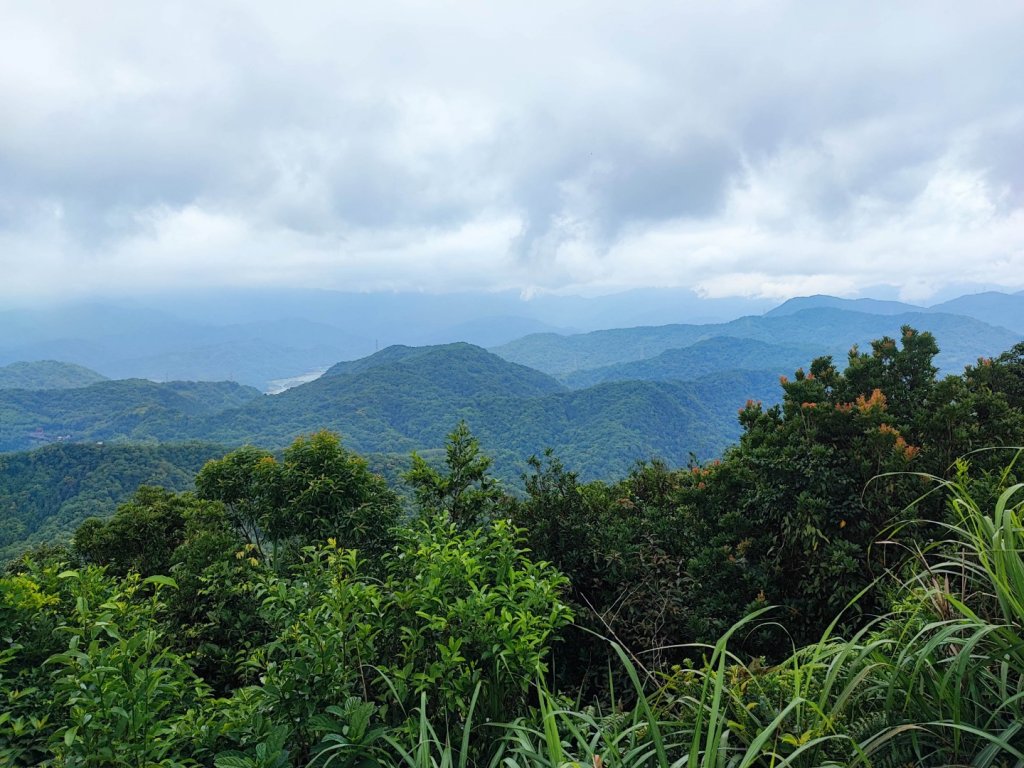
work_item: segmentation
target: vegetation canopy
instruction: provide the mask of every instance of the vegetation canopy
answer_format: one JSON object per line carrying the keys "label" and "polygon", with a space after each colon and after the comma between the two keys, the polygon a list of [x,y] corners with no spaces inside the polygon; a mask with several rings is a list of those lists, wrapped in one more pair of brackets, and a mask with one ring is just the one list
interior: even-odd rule
{"label": "vegetation canopy", "polygon": [[[78,523],[70,543],[35,547],[10,562],[0,579],[0,765],[23,766],[569,766],[777,766],[1024,765],[1024,527],[1022,347],[979,362],[958,376],[937,377],[935,338],[910,327],[850,354],[843,371],[827,356],[781,380],[777,405],[748,401],[737,413],[742,435],[719,459],[675,468],[657,460],[638,464],[618,481],[584,481],[552,451],[529,459],[520,494],[508,493],[466,421],[449,434],[443,456],[414,456],[401,484],[389,483],[329,431],[299,437],[280,454],[250,446],[205,458],[189,490],[143,484],[113,514]],[[30,471],[44,494],[51,453]]]}

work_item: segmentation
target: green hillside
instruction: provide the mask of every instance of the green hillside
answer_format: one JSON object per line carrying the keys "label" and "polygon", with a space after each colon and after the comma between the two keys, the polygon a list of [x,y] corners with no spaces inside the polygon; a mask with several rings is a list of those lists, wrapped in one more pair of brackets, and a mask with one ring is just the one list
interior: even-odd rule
{"label": "green hillside", "polygon": [[390,348],[349,366],[350,374],[340,375],[337,368],[316,380],[276,395],[264,397],[244,407],[193,421],[191,432],[219,442],[235,444],[244,442],[283,446],[299,435],[322,427],[343,433],[347,443],[364,451],[407,452],[422,447],[439,446],[463,409],[484,408],[487,403],[537,397],[564,390],[557,381],[537,371],[507,362],[471,344],[455,344],[423,348]]}
{"label": "green hillside", "polygon": [[100,382],[86,387],[60,390],[0,390],[0,451],[19,451],[54,442],[136,441],[154,438],[158,434],[188,437],[187,418],[208,414],[248,402],[260,396],[258,390],[231,382],[179,382],[157,383],[146,380],[134,379]]}
{"label": "green hillside", "polygon": [[87,517],[108,515],[141,485],[157,485],[175,490],[191,489],[195,474],[207,460],[222,455],[225,449],[198,443],[154,446],[130,445],[84,445],[68,444],[49,446],[33,451],[0,456],[0,563],[27,547],[64,539]]}
{"label": "green hillside", "polygon": [[[464,418],[496,458],[499,474],[514,480],[528,456],[552,446],[587,478],[627,470],[636,459],[657,455],[673,461],[684,461],[691,450],[704,458],[718,454],[739,432],[734,413],[749,397],[771,399],[777,386],[777,374],[735,373],[723,387],[722,375],[689,383],[619,382],[568,393],[556,380],[465,343],[414,350],[383,350],[378,357],[335,369],[335,373],[277,395],[264,397],[245,406],[188,422],[189,436],[224,444],[249,443],[281,448],[299,435],[325,428],[341,433],[349,446],[362,453],[399,453],[440,447],[454,423]],[[167,439],[158,429],[153,436]]]}
{"label": "green hillside", "polygon": [[273,396],[262,396],[251,389],[232,384],[160,383],[137,380],[109,382],[60,393],[13,391],[0,394],[0,449],[23,450],[44,441],[169,442],[196,440],[231,446],[249,443],[279,450],[300,435],[323,429],[339,432],[351,448],[365,454],[395,455],[440,448],[453,425],[464,418],[496,458],[496,472],[509,482],[516,483],[528,457],[551,446],[586,477],[603,477],[627,471],[634,461],[656,455],[676,464],[685,462],[691,451],[704,458],[719,454],[739,433],[735,412],[748,398],[767,400],[775,396],[777,373],[724,371],[689,382],[627,381],[570,391],[550,376],[508,361],[468,343],[422,348],[393,347],[362,360],[336,366],[327,376]]}
{"label": "green hillside", "polygon": [[471,346],[463,343],[419,347],[403,345],[393,345],[378,351],[371,355],[354,360],[340,362],[330,367],[323,375],[328,377],[355,374],[394,363],[403,362],[427,355],[442,349],[454,350]]}
{"label": "green hillside", "polygon": [[660,458],[672,466],[685,465],[692,453],[704,461],[718,455],[741,434],[736,412],[749,399],[771,402],[778,400],[778,375],[759,371],[725,371],[690,382],[623,381],[602,383],[588,388],[517,403],[465,416],[484,448],[495,455],[498,472],[508,477],[510,466],[515,477],[526,468],[525,458],[549,447],[582,477],[588,479],[613,477],[627,473],[637,461]]}
{"label": "green hillside", "polygon": [[51,360],[29,362],[19,361],[0,367],[0,389],[19,389],[38,390],[63,389],[87,386],[94,383],[106,380],[105,376],[84,366]]}
{"label": "green hillside", "polygon": [[[397,484],[400,473],[409,468],[408,454],[416,449],[434,463],[442,459],[445,436],[464,417],[495,460],[494,472],[510,490],[518,489],[529,457],[550,448],[586,480],[626,475],[636,462],[660,457],[673,466],[685,465],[692,452],[703,459],[719,455],[741,433],[735,411],[749,398],[773,402],[780,396],[777,376],[763,372],[728,371],[690,382],[613,382],[575,391],[560,390],[520,397],[500,397],[482,381],[475,397],[448,396],[443,382],[432,387],[418,384],[428,372],[472,358],[513,375],[521,370],[477,348],[436,349],[418,358],[421,364],[408,371],[407,389],[381,390],[379,378],[391,376],[386,366],[350,377],[332,377],[203,421],[163,410],[143,412],[135,429],[147,438],[175,439],[188,432],[219,436],[222,445],[256,444],[281,450],[296,436],[326,428],[343,433],[347,446],[367,455],[372,467]],[[65,538],[86,516],[106,516],[139,485],[154,484],[177,490],[190,489],[193,475],[205,461],[227,451],[212,442],[96,445],[69,442],[0,456],[0,562],[26,546]],[[458,383],[459,376],[450,374],[447,383]]]}

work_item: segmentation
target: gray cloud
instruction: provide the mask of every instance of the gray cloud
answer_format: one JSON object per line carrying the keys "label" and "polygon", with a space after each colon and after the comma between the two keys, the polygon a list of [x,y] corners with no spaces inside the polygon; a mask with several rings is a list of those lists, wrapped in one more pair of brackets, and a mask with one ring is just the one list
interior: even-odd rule
{"label": "gray cloud", "polygon": [[1024,8],[1014,3],[805,4],[796,2],[715,4],[576,2],[479,4],[387,2],[358,7],[314,2],[201,4],[0,2],[0,104],[0,270],[0,299],[150,290],[183,285],[284,284],[364,289],[516,289],[597,292],[644,285],[690,285],[715,296],[736,293],[782,296],[814,289],[852,294],[885,283],[916,299],[965,280],[1024,288],[1024,52],[1019,44]]}

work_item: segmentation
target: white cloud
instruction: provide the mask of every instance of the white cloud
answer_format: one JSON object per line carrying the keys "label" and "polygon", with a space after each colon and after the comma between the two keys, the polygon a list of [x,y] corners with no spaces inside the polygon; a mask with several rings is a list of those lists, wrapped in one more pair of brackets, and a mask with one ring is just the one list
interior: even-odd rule
{"label": "white cloud", "polygon": [[1024,49],[1018,44],[1024,6],[915,3],[872,7],[857,3],[619,4],[608,2],[293,4],[20,3],[0,1],[0,104],[0,298],[144,291],[193,285],[286,284],[357,289],[496,290],[600,292],[647,285],[687,285],[710,295],[786,296],[813,291],[856,295],[868,286],[890,285],[919,301],[948,285],[978,282],[1024,288],[1024,80]]}

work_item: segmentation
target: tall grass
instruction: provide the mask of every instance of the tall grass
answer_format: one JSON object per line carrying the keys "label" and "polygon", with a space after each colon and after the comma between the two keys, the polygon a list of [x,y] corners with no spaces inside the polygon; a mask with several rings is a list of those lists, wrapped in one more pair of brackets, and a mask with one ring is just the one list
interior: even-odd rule
{"label": "tall grass", "polygon": [[891,640],[876,654],[883,664],[883,675],[864,690],[862,708],[875,705],[902,718],[903,742],[909,745],[914,760],[923,765],[1024,765],[1024,526],[1024,483],[1009,484],[1009,467],[998,480],[999,494],[990,512],[982,509],[973,493],[963,463],[953,480],[936,480],[947,493],[951,519],[936,523],[947,536],[924,553],[920,570],[904,584],[912,609],[888,618],[885,630]]}
{"label": "tall grass", "polygon": [[[1009,484],[1009,471],[999,479],[1002,489],[989,511],[973,498],[965,471],[951,481],[938,480],[948,497],[951,517],[937,523],[947,536],[923,551],[915,573],[899,584],[893,611],[848,639],[834,638],[830,629],[818,643],[796,650],[786,662],[767,669],[745,664],[728,650],[730,638],[764,620],[764,610],[746,617],[714,645],[694,649],[704,657],[694,668],[678,670],[654,688],[620,647],[614,646],[635,692],[635,704],[626,712],[579,708],[540,688],[534,716],[503,724],[466,722],[458,745],[438,736],[422,711],[418,743],[409,749],[393,739],[379,764],[418,768],[744,768],[782,768],[786,766],[1015,766],[1024,766],[1024,484]],[[488,729],[486,754],[473,750],[472,741],[481,729]]]}

